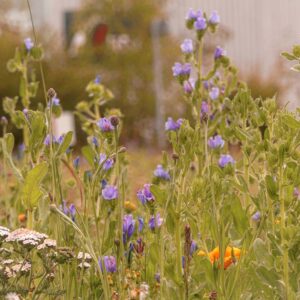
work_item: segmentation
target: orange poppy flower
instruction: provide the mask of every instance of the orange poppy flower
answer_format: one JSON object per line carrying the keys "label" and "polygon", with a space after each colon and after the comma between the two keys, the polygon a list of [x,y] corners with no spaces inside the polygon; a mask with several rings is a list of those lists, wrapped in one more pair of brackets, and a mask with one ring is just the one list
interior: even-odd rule
{"label": "orange poppy flower", "polygon": [[[227,246],[224,255],[224,269],[226,269],[234,262],[238,259],[239,259],[241,254],[241,250],[240,249],[235,247]],[[212,264],[220,259],[220,251],[219,247],[217,247],[207,254],[202,250],[201,249],[198,253],[199,256],[208,256]]]}

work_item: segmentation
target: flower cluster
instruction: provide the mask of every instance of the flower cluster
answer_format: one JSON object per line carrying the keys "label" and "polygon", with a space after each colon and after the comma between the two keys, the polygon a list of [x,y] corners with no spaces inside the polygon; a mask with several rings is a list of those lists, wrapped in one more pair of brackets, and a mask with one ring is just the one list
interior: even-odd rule
{"label": "flower cluster", "polygon": [[154,176],[161,179],[166,180],[170,180],[170,175],[168,171],[164,169],[162,165],[157,165],[156,170],[154,172]]}
{"label": "flower cluster", "polygon": [[101,163],[103,168],[106,172],[107,171],[112,168],[114,164],[114,160],[111,158],[107,158],[107,155],[103,153],[100,153],[99,162],[100,165]]}
{"label": "flower cluster", "polygon": [[31,248],[35,247],[43,243],[43,242],[48,236],[44,234],[31,230],[24,228],[20,228],[18,229],[17,229],[12,232],[6,237],[5,242],[10,243],[15,243],[23,245],[24,247]]}
{"label": "flower cluster", "polygon": [[166,122],[165,125],[165,130],[168,131],[175,131],[179,130],[179,129],[181,126],[183,122],[183,119],[179,119],[176,121],[173,120],[173,118],[169,117]]}
{"label": "flower cluster", "polygon": [[111,118],[102,117],[104,118],[100,118],[98,122],[97,123],[97,124],[101,131],[105,133],[106,132],[110,132],[114,130],[116,128],[112,125],[111,120]]}
{"label": "flower cluster", "polygon": [[150,188],[151,185],[149,184],[145,184],[143,188],[143,189],[138,190],[137,195],[138,198],[144,206],[147,202],[153,202],[155,199],[154,195],[151,193]]}

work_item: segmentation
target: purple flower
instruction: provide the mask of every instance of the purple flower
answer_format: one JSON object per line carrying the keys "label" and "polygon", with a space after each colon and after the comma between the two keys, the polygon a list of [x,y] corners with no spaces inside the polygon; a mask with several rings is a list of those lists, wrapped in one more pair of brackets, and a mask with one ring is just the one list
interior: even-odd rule
{"label": "purple flower", "polygon": [[99,145],[97,138],[94,136],[92,138],[92,142],[95,146],[96,147],[100,146]]}
{"label": "purple flower", "polygon": [[26,118],[28,118],[28,114],[29,110],[26,108],[24,108],[23,111],[22,111]]}
{"label": "purple flower", "polygon": [[60,210],[66,215],[70,214],[69,213],[69,209],[68,209],[66,200],[63,200],[63,201],[62,205],[59,206]]}
{"label": "purple flower", "polygon": [[195,11],[191,8],[190,8],[186,17],[186,20],[195,20],[199,17],[202,17],[203,15],[201,10]]}
{"label": "purple flower", "polygon": [[107,184],[107,181],[104,179],[101,180],[101,186],[103,190]]}
{"label": "purple flower", "polygon": [[196,250],[197,252],[198,247],[197,243],[194,241],[191,242],[190,251],[190,256],[192,256],[193,255]]}
{"label": "purple flower", "polygon": [[151,193],[150,188],[150,184],[145,184],[143,188],[138,191],[137,194],[138,199],[143,203],[141,204],[146,204],[146,202],[154,201],[155,199],[153,194]]}
{"label": "purple flower", "polygon": [[76,205],[72,204],[69,206],[69,210],[72,221],[75,222],[76,210],[75,206]]}
{"label": "purple flower", "polygon": [[206,21],[206,19],[202,17],[198,17],[194,24],[195,29],[199,31],[201,31],[205,30],[207,26]]}
{"label": "purple flower", "polygon": [[215,50],[214,56],[215,60],[220,58],[226,55],[226,51],[222,48],[219,46],[217,46]]}
{"label": "purple flower", "polygon": [[73,161],[73,167],[76,169],[78,169],[80,160],[80,158],[78,155]]}
{"label": "purple flower", "polygon": [[138,217],[138,224],[139,222],[138,226],[138,230],[140,233],[143,229],[144,225],[144,219],[142,217]]}
{"label": "purple flower", "polygon": [[97,123],[98,127],[100,128],[102,132],[109,132],[114,130],[114,126],[110,123],[112,122],[109,120],[111,119],[103,117],[105,118],[100,118],[100,119]]}
{"label": "purple flower", "polygon": [[223,147],[225,143],[221,136],[219,135],[215,135],[217,136],[211,137],[209,138],[208,142],[208,146],[213,149],[219,148],[223,148]]}
{"label": "purple flower", "polygon": [[252,216],[252,220],[256,222],[258,222],[259,221],[261,217],[261,213],[258,211]]}
{"label": "purple flower", "polygon": [[30,39],[32,38],[28,38],[24,39],[24,44],[27,51],[30,51],[34,46],[34,44],[32,40]]}
{"label": "purple flower", "polygon": [[209,106],[207,102],[206,101],[202,101],[201,106],[201,114],[208,114],[209,112]]}
{"label": "purple flower", "polygon": [[160,283],[160,273],[156,273],[154,277],[157,283]]}
{"label": "purple flower", "polygon": [[[59,106],[60,104],[60,99],[59,99],[55,97],[51,99],[51,102],[53,106]],[[48,107],[50,107],[50,101],[48,104]]]}
{"label": "purple flower", "polygon": [[186,63],[182,64],[177,62],[173,65],[172,69],[174,78],[182,75],[183,76],[189,76],[191,72],[191,65],[190,63]]}
{"label": "purple flower", "polygon": [[3,123],[7,123],[8,121],[6,117],[5,116],[1,116],[1,122]]}
{"label": "purple flower", "polygon": [[154,228],[159,228],[162,224],[163,222],[163,218],[160,217],[160,213],[157,213],[156,218],[153,214],[150,218],[149,221],[149,228],[152,230],[156,229]]}
{"label": "purple flower", "polygon": [[219,162],[218,162],[220,167],[223,168],[227,166],[229,164],[234,164],[235,162],[235,161],[230,154],[225,154],[227,155],[222,154],[220,157]]}
{"label": "purple flower", "polygon": [[64,135],[62,135],[58,137],[59,138],[55,140],[55,143],[60,144],[62,143],[64,139]]}
{"label": "purple flower", "polygon": [[210,81],[206,81],[208,80],[204,81],[203,80],[203,84],[204,88],[208,90],[209,89],[211,85]]}
{"label": "purple flower", "polygon": [[169,117],[166,122],[165,125],[165,130],[168,131],[177,131],[180,127],[182,125],[183,119],[178,119],[176,122],[172,119],[174,118]]}
{"label": "purple flower", "polygon": [[155,171],[154,172],[154,176],[155,176],[162,179],[166,180],[170,180],[170,176],[168,171],[165,170],[162,166],[163,165],[157,165],[157,167]]}
{"label": "purple flower", "polygon": [[180,47],[182,52],[185,54],[189,54],[193,52],[194,51],[193,42],[191,39],[185,39],[181,45]]}
{"label": "purple flower", "polygon": [[94,81],[95,84],[100,84],[101,83],[101,79],[100,75],[97,75]]}
{"label": "purple flower", "polygon": [[105,200],[113,200],[117,198],[118,198],[118,191],[117,187],[110,185],[106,185],[104,189],[102,191],[102,195]]}
{"label": "purple flower", "polygon": [[22,153],[23,152],[25,151],[25,147],[26,148],[24,143],[22,143],[18,145],[18,151]]}
{"label": "purple flower", "polygon": [[48,134],[45,139],[44,141],[44,145],[49,146],[51,141],[50,140],[50,135]]}
{"label": "purple flower", "polygon": [[107,158],[106,154],[102,153],[100,155],[99,163],[102,164],[103,162],[103,169],[106,171],[112,168],[114,164],[114,160],[110,158]]}
{"label": "purple flower", "polygon": [[[113,273],[117,271],[116,260],[117,259],[113,256],[104,256],[103,259],[104,265],[107,273]],[[103,271],[102,262],[102,261],[100,258],[98,262],[99,264],[102,271]]]}
{"label": "purple flower", "polygon": [[213,25],[216,25],[220,23],[220,17],[217,12],[218,11],[213,11],[211,14],[211,15],[209,19],[209,23]]}
{"label": "purple flower", "polygon": [[218,87],[213,87],[209,93],[209,97],[213,100],[215,100],[219,97],[220,91]]}
{"label": "purple flower", "polygon": [[190,80],[185,80],[183,83],[183,88],[185,93],[189,94],[192,93],[192,92],[195,88],[195,79],[191,78],[188,79]]}
{"label": "purple flower", "polygon": [[123,241],[125,244],[127,240],[133,235],[135,227],[135,221],[132,216],[131,214],[129,215],[124,215],[123,220]]}
{"label": "purple flower", "polygon": [[67,205],[67,203],[64,199],[62,205],[59,206],[60,210],[67,216],[71,217],[72,221],[75,222],[76,210],[76,209],[74,204],[70,204],[69,208]]}

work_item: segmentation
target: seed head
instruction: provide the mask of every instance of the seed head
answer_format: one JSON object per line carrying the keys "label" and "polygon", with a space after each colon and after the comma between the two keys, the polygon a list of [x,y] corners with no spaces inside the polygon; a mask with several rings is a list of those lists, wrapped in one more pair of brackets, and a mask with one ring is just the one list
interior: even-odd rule
{"label": "seed head", "polygon": [[110,119],[111,124],[115,127],[117,127],[119,124],[119,118],[116,116],[111,116]]}
{"label": "seed head", "polygon": [[51,99],[55,97],[56,97],[56,93],[54,89],[52,88],[50,88],[47,93],[48,98]]}

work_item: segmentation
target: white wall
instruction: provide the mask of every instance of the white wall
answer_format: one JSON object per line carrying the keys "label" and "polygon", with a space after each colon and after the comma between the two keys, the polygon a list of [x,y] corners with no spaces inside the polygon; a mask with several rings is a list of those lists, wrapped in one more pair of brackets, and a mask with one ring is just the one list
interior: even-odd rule
{"label": "white wall", "polygon": [[169,0],[166,9],[171,33],[177,36],[182,37],[189,33],[185,27],[185,18],[188,8],[201,9],[209,13],[213,10],[217,10],[221,17],[221,27],[231,33],[231,37],[222,45],[227,51],[228,56],[232,58],[234,64],[238,66],[242,73],[248,75],[258,71],[263,79],[271,78],[278,69],[275,67],[278,63],[283,64],[283,68],[288,74],[275,74],[275,77],[282,78],[278,81],[289,88],[281,95],[281,102],[290,102],[289,108],[293,109],[300,105],[300,77],[299,73],[288,72],[290,64],[280,57],[280,52],[290,50],[294,44],[300,44],[300,0]]}
{"label": "white wall", "polygon": [[290,49],[293,44],[300,43],[300,0],[194,0],[170,0],[167,4],[168,17],[171,31],[174,35],[184,35],[187,31],[184,25],[186,13],[189,8],[201,9],[209,13],[213,10],[217,10],[221,17],[221,26],[231,33],[231,38],[225,42],[225,47],[229,56],[233,58],[234,62],[245,72],[249,72],[256,71],[258,67],[265,76],[280,57],[280,52]]}

